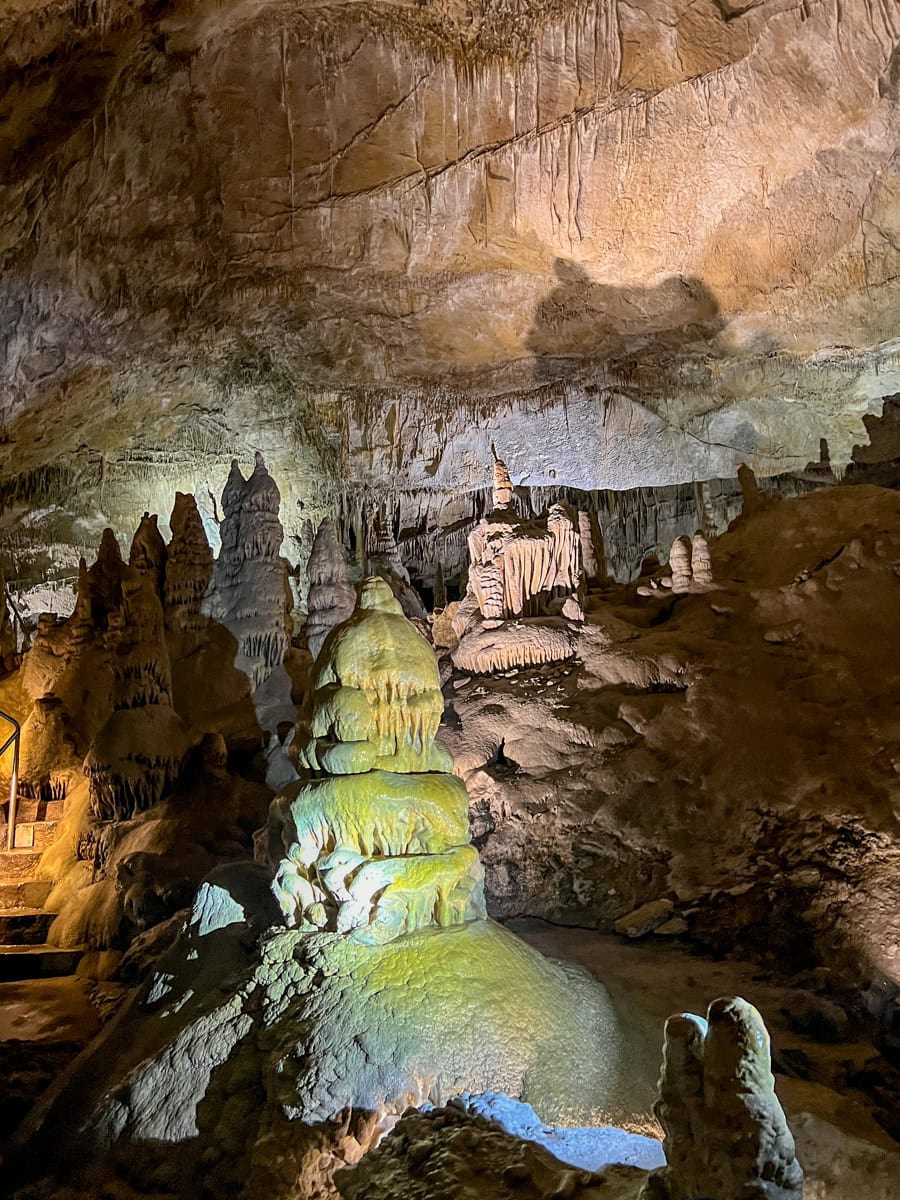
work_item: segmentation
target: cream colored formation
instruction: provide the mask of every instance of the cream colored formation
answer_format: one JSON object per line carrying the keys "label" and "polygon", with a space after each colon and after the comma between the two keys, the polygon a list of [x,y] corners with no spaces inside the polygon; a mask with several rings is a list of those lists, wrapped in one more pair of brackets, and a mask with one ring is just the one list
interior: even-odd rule
{"label": "cream colored formation", "polygon": [[585,585],[582,529],[579,516],[560,504],[552,504],[545,519],[521,519],[515,507],[515,492],[505,462],[495,457],[491,512],[473,529],[468,538],[469,566],[467,592],[450,617],[457,644],[453,651],[453,662],[459,669],[482,673],[564,660],[574,653],[574,626],[584,620],[580,599]]}
{"label": "cream colored formation", "polygon": [[649,584],[640,586],[637,590],[640,596],[650,596],[669,590],[676,595],[703,593],[718,590],[713,575],[708,541],[702,531],[697,531],[690,540],[685,535],[676,538],[671,547],[669,557],[670,574],[652,578]]}

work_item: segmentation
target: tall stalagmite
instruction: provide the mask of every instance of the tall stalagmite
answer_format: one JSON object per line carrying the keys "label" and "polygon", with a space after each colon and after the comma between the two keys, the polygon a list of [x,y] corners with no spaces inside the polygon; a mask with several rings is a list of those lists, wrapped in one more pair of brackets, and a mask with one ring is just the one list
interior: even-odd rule
{"label": "tall stalagmite", "polygon": [[349,582],[346,563],[333,520],[324,520],[317,531],[308,562],[309,597],[306,633],[308,650],[315,660],[329,632],[349,617],[355,606],[355,591]]}
{"label": "tall stalagmite", "polygon": [[280,556],[283,532],[279,518],[280,492],[266,469],[262,455],[257,452],[254,469],[249,478],[245,480],[235,459],[222,495],[221,548],[215,567],[213,586],[203,609],[237,638],[235,665],[249,678],[253,692],[260,687],[283,662],[289,644],[288,623],[289,592],[285,562]]}

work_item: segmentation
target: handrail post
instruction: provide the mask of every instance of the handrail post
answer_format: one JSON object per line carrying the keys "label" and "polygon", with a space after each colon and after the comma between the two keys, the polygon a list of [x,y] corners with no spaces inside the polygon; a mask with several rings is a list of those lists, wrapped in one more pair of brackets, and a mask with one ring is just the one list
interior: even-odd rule
{"label": "handrail post", "polygon": [[14,730],[12,737],[13,743],[13,762],[10,783],[7,840],[7,849],[11,851],[15,848],[15,830],[17,811],[17,796],[20,744],[20,725],[15,719],[0,709],[0,717],[10,723]]}

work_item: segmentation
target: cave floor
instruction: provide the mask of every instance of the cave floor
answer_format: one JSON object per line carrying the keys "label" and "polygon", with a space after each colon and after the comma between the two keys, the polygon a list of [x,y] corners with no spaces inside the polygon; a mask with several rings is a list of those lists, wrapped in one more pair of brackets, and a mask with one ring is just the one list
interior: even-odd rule
{"label": "cave floor", "polygon": [[96,985],[91,981],[74,975],[0,983],[0,1136],[0,1147],[41,1094],[100,1030],[103,1019],[94,998]]}
{"label": "cave floor", "polygon": [[851,1027],[843,1040],[825,1040],[797,1030],[798,1017],[809,1001],[809,993],[772,982],[756,965],[740,961],[704,959],[660,938],[627,939],[582,928],[557,926],[532,918],[516,918],[506,925],[544,955],[579,963],[606,986],[630,1036],[630,1050],[636,1072],[658,1074],[664,1021],[672,1013],[688,1011],[704,1015],[710,1002],[722,995],[741,995],[760,1010],[771,1033],[777,1092],[788,1115],[808,1112],[852,1136],[887,1150],[898,1150],[898,1145],[875,1116],[884,1114],[884,1103],[853,1082],[854,1077],[876,1078],[884,1062],[874,1045]]}
{"label": "cave floor", "polygon": [[101,1019],[96,1007],[90,1000],[90,981],[77,977],[61,977],[0,983],[0,1043],[13,1039],[31,1042],[67,1042],[85,1044],[101,1029]]}

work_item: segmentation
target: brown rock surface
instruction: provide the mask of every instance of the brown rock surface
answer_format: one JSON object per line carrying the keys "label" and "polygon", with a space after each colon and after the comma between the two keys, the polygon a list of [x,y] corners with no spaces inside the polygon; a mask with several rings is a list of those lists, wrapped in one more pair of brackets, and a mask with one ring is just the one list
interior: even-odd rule
{"label": "brown rock surface", "polygon": [[[469,790],[475,839],[485,866],[489,907],[503,915],[527,913],[611,930],[615,921],[659,896],[674,896],[691,938],[721,954],[742,947],[789,971],[829,961],[865,983],[876,971],[896,979],[900,970],[900,937],[896,834],[898,662],[886,649],[900,644],[897,607],[900,501],[891,490],[842,487],[766,507],[711,544],[712,562],[723,591],[674,598],[650,626],[642,626],[633,590],[609,591],[594,605],[572,662],[448,687],[445,741]],[[792,637],[774,645],[767,630],[790,627]]]}
{"label": "brown rock surface", "polygon": [[171,4],[18,0],[0,16],[0,238],[4,471],[16,495],[76,493],[86,506],[101,497],[114,522],[130,530],[176,488],[219,491],[234,455],[245,465],[258,447],[313,519],[323,514],[323,479],[405,488],[486,485],[491,438],[497,438],[515,478],[613,488],[730,475],[744,459],[763,474],[805,467],[824,436],[839,467],[899,382],[894,345],[897,280],[897,15],[893,3],[700,0],[519,0],[509,5],[432,0],[418,5],[175,0]]}

